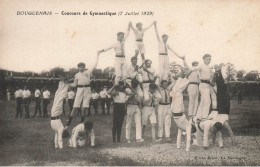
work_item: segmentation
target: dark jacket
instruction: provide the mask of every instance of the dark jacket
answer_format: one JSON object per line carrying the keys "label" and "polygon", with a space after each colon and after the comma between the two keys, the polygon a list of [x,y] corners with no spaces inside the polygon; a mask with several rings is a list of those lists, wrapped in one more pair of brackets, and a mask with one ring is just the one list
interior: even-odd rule
{"label": "dark jacket", "polygon": [[226,86],[224,79],[222,75],[221,70],[219,70],[219,71],[215,73],[215,76],[217,88],[217,105],[218,113],[221,114],[229,114],[230,110],[230,100],[227,88],[227,84]]}

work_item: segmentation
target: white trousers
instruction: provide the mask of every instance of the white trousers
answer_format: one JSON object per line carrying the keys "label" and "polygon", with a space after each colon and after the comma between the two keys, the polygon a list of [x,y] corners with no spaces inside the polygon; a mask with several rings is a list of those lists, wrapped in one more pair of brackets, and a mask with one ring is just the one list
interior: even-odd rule
{"label": "white trousers", "polygon": [[171,119],[171,114],[170,105],[159,105],[158,108],[158,137],[163,137],[163,132],[165,129],[165,137],[169,137],[170,135]]}
{"label": "white trousers", "polygon": [[127,106],[127,110],[126,127],[126,139],[130,139],[131,128],[132,122],[133,117],[135,121],[136,131],[136,140],[141,139],[141,132],[142,134],[141,129],[142,129],[141,120],[141,112],[138,106],[139,105],[134,105],[128,104]]}
{"label": "white trousers", "polygon": [[118,82],[127,78],[127,66],[125,62],[125,58],[117,57],[115,57],[114,61],[115,75],[116,75],[115,79],[115,83],[119,83]]}
{"label": "white trousers", "polygon": [[90,103],[91,95],[91,88],[89,87],[85,87],[81,88],[77,88],[76,96],[75,99],[73,107],[78,108],[80,108],[82,102],[82,105],[84,108],[88,108]]}
{"label": "white trousers", "polygon": [[189,122],[186,118],[184,114],[182,116],[178,116],[174,117],[174,120],[178,128],[177,141],[177,148],[180,148],[181,144],[181,139],[183,130],[184,131],[186,131],[186,151],[189,151],[190,149],[191,133],[191,122]]}
{"label": "white trousers", "polygon": [[214,88],[211,87],[210,89],[211,101],[212,109],[217,109],[217,96],[215,91]]}
{"label": "white trousers", "polygon": [[187,89],[189,97],[189,103],[188,114],[189,118],[194,118],[192,117],[196,116],[197,111],[198,107],[198,102],[199,90],[199,86],[194,84],[190,84]]}
{"label": "white trousers", "polygon": [[209,84],[205,83],[200,83],[199,88],[199,89],[201,96],[201,100],[197,113],[197,118],[204,118],[208,117],[209,113],[210,105],[211,102],[210,97],[210,92],[211,86]]}
{"label": "white trousers", "polygon": [[[150,83],[143,83],[143,95],[144,99],[142,100],[146,101],[149,100],[149,87]],[[160,102],[158,101],[161,97],[161,95],[159,91],[157,89],[154,94],[156,98],[155,99],[154,103],[158,104]],[[157,79],[156,82],[158,81]]]}
{"label": "white trousers", "polygon": [[62,132],[63,134],[64,128],[64,127],[60,119],[56,119],[58,120],[51,120],[51,126],[52,128],[55,132],[55,137],[54,142],[55,144],[55,148],[58,148],[62,149],[63,147]]}
{"label": "white trousers", "polygon": [[152,107],[144,106],[142,110],[142,125],[147,125],[148,121],[149,118],[151,124],[153,124],[157,123],[156,118],[155,110],[154,107]]}
{"label": "white trousers", "polygon": [[168,55],[159,55],[159,72],[161,80],[167,80],[168,82],[169,68],[169,59]]}

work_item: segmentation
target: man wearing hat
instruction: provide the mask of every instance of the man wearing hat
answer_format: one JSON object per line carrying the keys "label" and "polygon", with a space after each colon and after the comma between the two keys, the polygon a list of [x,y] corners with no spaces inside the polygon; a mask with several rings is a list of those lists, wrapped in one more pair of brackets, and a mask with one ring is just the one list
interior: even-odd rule
{"label": "man wearing hat", "polygon": [[208,117],[210,108],[211,101],[210,98],[210,94],[211,84],[210,86],[211,80],[212,78],[210,69],[209,64],[211,60],[211,55],[209,54],[205,54],[203,57],[203,59],[204,63],[199,66],[195,67],[191,67],[192,71],[198,71],[200,76],[200,80],[199,89],[201,96],[201,101],[199,107],[197,111],[197,118],[199,119],[203,119]]}
{"label": "man wearing hat", "polygon": [[[198,71],[194,71],[189,75],[188,80],[189,78],[190,82],[187,89],[189,97],[189,105],[188,114],[189,118],[192,118],[197,115],[196,114],[198,105],[199,88],[200,79],[199,81],[199,73]],[[197,61],[193,61],[192,63],[192,67],[197,67],[199,63]]]}

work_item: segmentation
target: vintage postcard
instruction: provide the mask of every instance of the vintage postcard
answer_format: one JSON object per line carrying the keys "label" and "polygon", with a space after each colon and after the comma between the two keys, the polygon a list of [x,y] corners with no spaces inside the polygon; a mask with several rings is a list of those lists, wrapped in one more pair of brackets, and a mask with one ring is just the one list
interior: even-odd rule
{"label": "vintage postcard", "polygon": [[233,165],[249,166],[259,165],[260,143],[259,119],[260,109],[260,72],[260,0],[152,0],[148,1],[128,0],[15,0],[0,0],[0,73],[1,77],[0,114],[0,165],[5,166],[25,165],[34,166],[83,166],[158,166]]}

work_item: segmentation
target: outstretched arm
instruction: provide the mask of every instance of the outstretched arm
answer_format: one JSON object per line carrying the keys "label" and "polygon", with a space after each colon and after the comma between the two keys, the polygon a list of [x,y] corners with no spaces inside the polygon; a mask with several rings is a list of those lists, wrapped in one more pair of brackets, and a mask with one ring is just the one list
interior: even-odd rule
{"label": "outstretched arm", "polygon": [[184,65],[184,69],[185,68],[189,69],[189,67],[186,61],[186,56],[181,56],[183,57],[179,57],[183,60]]}
{"label": "outstretched arm", "polygon": [[109,50],[115,47],[112,45],[110,47],[106,48],[103,49],[98,51],[99,53],[108,51]]}
{"label": "outstretched arm", "polygon": [[149,27],[143,28],[143,32],[147,31],[147,30],[153,26],[155,22],[153,22],[153,23],[148,26]]}
{"label": "outstretched arm", "polygon": [[137,29],[134,28],[132,24],[132,22],[130,22],[130,28],[135,32],[137,32]]}
{"label": "outstretched arm", "polygon": [[125,41],[128,37],[130,33],[130,28],[132,24],[133,23],[129,22],[127,30],[127,32],[125,33],[123,41]]}
{"label": "outstretched arm", "polygon": [[157,26],[157,22],[155,21],[154,23],[155,31],[158,42],[162,41],[161,40],[158,32]]}
{"label": "outstretched arm", "polygon": [[114,84],[113,87],[108,90],[107,93],[108,94],[112,96],[113,96],[113,93],[116,86]]}
{"label": "outstretched arm", "polygon": [[132,92],[132,94],[127,94],[130,95],[137,94],[137,92],[128,84],[126,84],[126,88],[129,88]]}
{"label": "outstretched arm", "polygon": [[168,45],[168,49],[179,58],[182,59],[184,58],[177,53]]}
{"label": "outstretched arm", "polygon": [[96,67],[98,63],[99,56],[100,52],[98,50],[95,60],[93,67],[89,69],[89,73],[92,73],[93,69],[96,68]]}
{"label": "outstretched arm", "polygon": [[232,141],[232,142],[233,147],[236,143],[235,142],[235,137],[231,128],[227,121],[223,124],[224,128],[226,128],[228,131]]}

